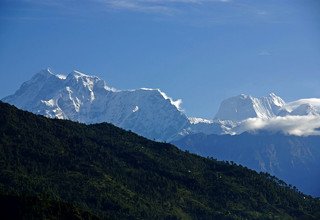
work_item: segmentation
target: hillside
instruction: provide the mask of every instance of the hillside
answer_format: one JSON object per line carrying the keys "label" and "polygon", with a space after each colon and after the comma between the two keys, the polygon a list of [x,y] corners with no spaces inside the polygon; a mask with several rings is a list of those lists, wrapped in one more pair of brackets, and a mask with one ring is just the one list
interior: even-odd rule
{"label": "hillside", "polygon": [[196,134],[187,136],[173,143],[184,150],[188,150],[193,153],[206,157],[213,157],[219,160],[232,161],[260,172],[267,172],[283,180],[287,183],[295,186],[304,193],[315,196],[320,196],[320,151],[319,146],[320,140],[320,136],[314,136],[302,137],[271,132],[264,132],[248,133],[246,132],[239,135],[214,135]]}
{"label": "hillside", "polygon": [[[86,125],[65,120],[50,119],[20,110],[7,104],[0,103],[0,193],[4,196],[13,196],[17,198],[26,198],[33,197],[70,205],[86,211],[78,213],[84,217],[89,213],[104,218],[121,219],[125,218],[144,219],[167,218],[176,219],[217,218],[221,219],[262,218],[268,219],[275,218],[286,219],[297,218],[320,219],[320,202],[289,187],[282,181],[267,174],[260,174],[238,165],[225,163],[184,152],[170,144],[154,142],[106,123],[90,125]],[[48,211],[46,218],[55,218]]]}

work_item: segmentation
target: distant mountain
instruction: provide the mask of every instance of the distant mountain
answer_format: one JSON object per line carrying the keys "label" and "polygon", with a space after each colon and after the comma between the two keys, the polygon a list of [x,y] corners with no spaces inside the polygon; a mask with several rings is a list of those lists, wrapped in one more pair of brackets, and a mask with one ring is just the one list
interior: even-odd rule
{"label": "distant mountain", "polygon": [[[22,84],[15,94],[6,97],[1,100],[14,105],[19,108],[52,118],[68,119],[89,124],[91,123],[108,122],[125,129],[133,131],[147,138],[165,141],[173,141],[190,134],[202,133],[207,134],[235,134],[258,129],[262,130],[269,126],[260,127],[247,122],[252,118],[262,120],[257,123],[266,125],[271,120],[279,117],[284,119],[288,116],[315,116],[320,118],[320,99],[303,99],[288,103],[278,96],[272,93],[265,97],[258,98],[243,94],[223,100],[214,119],[205,119],[194,117],[188,118],[180,109],[179,100],[174,101],[158,89],[148,89],[144,88],[133,90],[118,90],[107,85],[105,81],[95,76],[87,75],[76,70],[65,76],[52,73],[48,68],[36,74],[32,79]],[[293,128],[294,134],[305,135],[314,134],[313,130],[318,126],[310,128],[305,131]],[[286,127],[272,120],[272,129],[284,132]],[[301,125],[299,118],[291,118],[291,124]]]}
{"label": "distant mountain", "polygon": [[281,98],[273,93],[269,94],[269,96],[257,98],[243,94],[223,100],[218,111],[213,120],[198,120],[190,125],[188,128],[184,128],[179,137],[185,136],[189,134],[201,133],[208,134],[229,134],[234,135],[249,131],[249,132],[264,131],[272,131],[281,132],[287,134],[302,136],[315,135],[320,135],[319,129],[320,127],[320,99],[317,98],[303,99],[287,103]]}
{"label": "distant mountain", "polygon": [[320,130],[320,99],[303,99],[292,102],[286,103],[279,97],[272,93],[268,97],[257,98],[244,94],[227,99],[222,102],[218,112],[213,120],[194,119],[189,127],[184,129],[177,138],[171,142],[181,148],[198,154],[204,156],[210,156],[222,160],[230,160],[256,170],[270,173],[296,186],[302,191],[313,195],[320,196],[320,188],[318,183],[320,182]]}
{"label": "distant mountain", "polygon": [[242,121],[251,118],[256,118],[267,119],[272,118],[278,116],[284,116],[288,115],[295,116],[320,115],[320,99],[316,98],[302,99],[287,103],[281,98],[273,93],[272,93],[265,97],[258,98],[243,94],[233,97],[227,99],[222,102],[216,115],[215,118],[221,120],[238,121]]}
{"label": "distant mountain", "polygon": [[30,80],[24,83],[16,93],[3,99],[3,101],[14,105],[21,109],[26,110],[52,118],[68,119],[89,124],[91,123],[106,122],[112,123],[125,129],[133,131],[148,138],[160,140],[167,140],[174,136],[189,123],[188,119],[178,108],[177,104],[158,89],[143,89],[120,91],[107,86],[106,82],[94,76],[86,75],[77,71],[73,71],[68,76],[55,75],[48,68],[38,73]]}
{"label": "distant mountain", "polygon": [[183,149],[200,155],[213,157],[222,160],[233,161],[248,167],[257,171],[267,172],[280,178],[291,184],[296,186],[304,192],[316,196],[320,196],[320,150],[319,146],[320,140],[320,136],[315,136],[303,137],[284,135],[280,133],[261,132],[256,134],[245,133],[238,135],[214,135],[196,134],[187,136],[172,143]]}
{"label": "distant mountain", "polygon": [[281,109],[278,115],[282,116],[291,115],[301,116],[306,115],[312,115],[319,116],[320,114],[320,99],[316,98],[312,98],[308,99],[302,99],[285,104]]}
{"label": "distant mountain", "polygon": [[[22,215],[24,219],[35,218],[47,219],[66,218],[86,219],[99,217],[105,219],[320,219],[320,201],[287,186],[283,181],[264,173],[259,174],[241,166],[204,158],[180,150],[169,144],[154,142],[106,123],[90,125],[86,125],[66,120],[50,119],[20,110],[12,106],[0,102],[0,196],[1,208],[7,207],[5,212],[0,212],[0,218],[9,219]],[[13,214],[9,218],[4,213]]]}
{"label": "distant mountain", "polygon": [[222,120],[241,121],[250,118],[270,118],[276,116],[281,108],[286,104],[281,98],[277,96],[272,92],[268,97],[256,98],[248,95],[242,94],[238,96],[226,99],[222,102],[218,111],[215,118]]}

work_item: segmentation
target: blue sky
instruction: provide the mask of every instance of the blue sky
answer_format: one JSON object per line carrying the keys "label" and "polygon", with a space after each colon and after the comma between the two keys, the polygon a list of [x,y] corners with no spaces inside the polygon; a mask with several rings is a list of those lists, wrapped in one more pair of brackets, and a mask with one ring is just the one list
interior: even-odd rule
{"label": "blue sky", "polygon": [[74,69],[103,78],[109,85],[119,89],[132,89],[142,87],[159,88],[175,99],[181,98],[187,115],[212,118],[217,111],[220,102],[225,98],[243,93],[261,96],[274,92],[289,102],[299,98],[320,97],[320,13],[320,1],[316,0],[185,0],[58,0],[1,0],[0,5],[0,94],[1,98],[14,92],[20,85],[41,69],[50,67],[57,73],[68,73]]}

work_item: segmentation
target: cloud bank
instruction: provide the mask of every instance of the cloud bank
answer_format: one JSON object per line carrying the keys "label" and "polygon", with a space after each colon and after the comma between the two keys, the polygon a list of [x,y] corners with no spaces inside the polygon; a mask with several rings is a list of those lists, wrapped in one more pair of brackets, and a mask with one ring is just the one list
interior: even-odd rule
{"label": "cloud bank", "polygon": [[237,129],[237,133],[241,133],[245,131],[252,131],[265,130],[269,131],[282,132],[286,134],[299,136],[320,135],[320,116],[310,115],[304,116],[292,116],[276,117],[268,119],[254,118],[250,118],[246,120],[242,121]]}

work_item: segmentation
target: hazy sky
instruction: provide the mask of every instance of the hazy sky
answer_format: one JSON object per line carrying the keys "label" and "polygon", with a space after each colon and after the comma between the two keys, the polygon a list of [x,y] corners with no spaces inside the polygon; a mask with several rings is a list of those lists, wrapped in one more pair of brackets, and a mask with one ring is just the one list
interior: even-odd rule
{"label": "hazy sky", "polygon": [[19,0],[0,0],[0,98],[12,93],[25,81],[31,78],[33,74],[44,68],[49,67],[57,73],[68,73],[74,69],[90,74],[98,76],[117,89],[131,89],[143,87],[159,88],[175,99],[181,98],[187,115],[212,118],[217,111],[220,102],[225,98],[243,93],[261,96],[274,92],[288,101],[305,97],[320,97],[320,0],[165,0]]}

